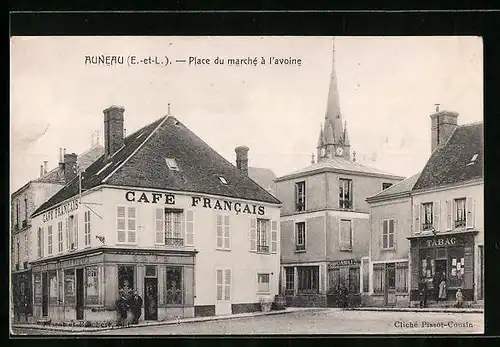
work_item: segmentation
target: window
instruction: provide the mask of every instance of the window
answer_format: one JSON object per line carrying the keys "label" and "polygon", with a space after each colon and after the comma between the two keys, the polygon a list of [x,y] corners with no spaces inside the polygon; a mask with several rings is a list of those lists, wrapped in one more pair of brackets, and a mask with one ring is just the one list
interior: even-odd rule
{"label": "window", "polygon": [[223,301],[231,300],[231,269],[216,269],[216,285],[217,301]]}
{"label": "window", "polygon": [[173,305],[181,305],[183,302],[183,294],[182,290],[183,286],[182,279],[183,279],[182,272],[183,267],[166,267],[166,304]]}
{"label": "window", "polygon": [[352,293],[359,293],[360,291],[359,284],[360,286],[360,268],[358,267],[349,267],[348,278],[348,284],[349,292]]}
{"label": "window", "polygon": [[302,267],[297,267],[298,273],[298,294],[315,294],[319,293],[319,266],[304,267],[300,266]]}
{"label": "window", "polygon": [[49,275],[49,295],[51,300],[56,300],[58,296],[58,287],[57,276],[57,272],[53,271],[55,272],[49,272],[48,277]]}
{"label": "window", "polygon": [[379,293],[379,294],[384,292],[384,284],[385,286],[384,275],[385,267],[383,263],[381,264],[374,264],[373,267],[373,292],[375,293]]}
{"label": "window", "polygon": [[64,297],[65,303],[69,303],[72,302],[75,295],[76,290],[75,287],[75,273],[74,269],[67,269],[65,270],[64,271]]}
{"label": "window", "polygon": [[384,190],[392,186],[394,184],[390,183],[382,183],[382,190]]}
{"label": "window", "polygon": [[269,252],[269,248],[267,239],[268,237],[267,229],[267,225],[268,221],[263,219],[257,219],[257,251],[260,252]]}
{"label": "window", "polygon": [[230,219],[229,215],[217,215],[216,220],[217,218],[216,233],[217,233],[216,238],[217,248],[220,249],[226,249],[226,250],[230,249]]}
{"label": "window", "polygon": [[47,230],[48,242],[48,254],[51,255],[52,253],[52,226],[50,225]]}
{"label": "window", "polygon": [[464,248],[448,248],[448,274],[446,275],[447,279],[447,285],[450,287],[459,287],[463,285],[465,270],[465,253]]}
{"label": "window", "polygon": [[396,288],[396,292],[402,293],[406,293],[408,290],[408,262],[399,262],[401,263],[396,263],[396,278],[395,282]]}
{"label": "window", "polygon": [[135,289],[135,280],[134,282],[135,274],[135,267],[133,266],[118,266],[118,290],[123,292],[127,294],[128,293],[132,290]]}
{"label": "window", "polygon": [[27,221],[28,217],[28,200],[26,196],[24,199],[24,207],[25,211],[24,209],[25,214],[24,219],[25,220]]}
{"label": "window", "polygon": [[352,180],[348,179],[339,179],[339,208],[348,209],[352,209],[353,205],[352,194]]}
{"label": "window", "polygon": [[70,245],[70,249],[77,249],[78,247],[78,215],[72,215],[68,218],[70,218],[70,234],[71,240]]}
{"label": "window", "polygon": [[16,199],[16,217],[15,226],[16,224],[19,228],[20,217],[20,213],[19,209],[20,211],[19,199]]}
{"label": "window", "polygon": [[394,233],[395,225],[395,221],[392,219],[388,220],[384,220],[382,223],[382,249],[394,249],[395,247]]}
{"label": "window", "polygon": [[352,229],[351,220],[347,220],[341,219],[340,222],[340,240],[339,247],[341,251],[351,251],[352,249]]}
{"label": "window", "polygon": [[423,215],[422,222],[422,230],[426,231],[428,230],[432,230],[433,228],[433,202],[428,202],[430,203],[426,203],[422,204]]}
{"label": "window", "polygon": [[295,240],[296,246],[295,244],[296,251],[304,251],[306,250],[305,245],[305,236],[306,238],[305,231],[305,222],[298,222],[300,223],[296,223],[296,235]]}
{"label": "window", "polygon": [[171,210],[165,209],[165,245],[183,245],[184,242],[182,232],[182,228],[183,210]]}
{"label": "window", "polygon": [[257,275],[258,285],[258,293],[269,293],[270,291],[270,286],[269,282],[270,276],[268,273],[264,274],[265,273],[261,273]]}
{"label": "window", "polygon": [[455,215],[454,222],[455,228],[459,228],[467,226],[466,225],[466,200],[465,198],[461,198],[459,199],[455,199]]}
{"label": "window", "polygon": [[171,158],[166,158],[165,160],[169,169],[175,171],[179,171],[179,168],[177,164],[175,159]]}
{"label": "window", "polygon": [[329,282],[329,286],[331,290],[335,290],[339,287],[341,283],[340,276],[340,269],[339,267],[335,267],[331,269],[329,273],[330,278]]}
{"label": "window", "polygon": [[184,243],[190,246],[194,246],[194,212],[188,210],[186,217],[186,240],[184,240],[184,211],[177,209],[166,209],[160,208],[156,210],[156,226],[155,228],[156,232],[155,243],[157,244],[173,246],[184,246]]}
{"label": "window", "polygon": [[301,211],[305,211],[306,196],[305,193],[305,181],[301,181],[303,182],[297,182],[295,185],[295,207],[296,211],[300,212]]}
{"label": "window", "polygon": [[363,279],[363,293],[368,293],[369,291],[369,259],[362,259],[362,263]]}
{"label": "window", "polygon": [[19,267],[20,261],[20,244],[19,237],[16,237],[16,267]]}
{"label": "window", "polygon": [[293,294],[294,292],[294,268],[292,267],[285,267],[285,294]]}
{"label": "window", "polygon": [[44,253],[43,251],[44,245],[43,239],[44,237],[44,232],[43,228],[39,227],[38,230],[38,257],[43,257]]}
{"label": "window", "polygon": [[119,242],[136,243],[136,207],[131,207],[117,206],[117,230],[118,236],[117,241]]}
{"label": "window", "polygon": [[91,240],[90,221],[90,210],[84,212],[84,242],[85,246],[90,246],[91,244]]}
{"label": "window", "polygon": [[63,222],[61,221],[59,222],[58,223],[58,252],[62,252],[63,250]]}
{"label": "window", "polygon": [[98,272],[98,267],[87,267],[86,270],[86,304],[98,304],[99,291]]}
{"label": "window", "polygon": [[25,254],[25,258],[28,258],[29,256],[29,240],[27,232],[24,236],[24,246]]}

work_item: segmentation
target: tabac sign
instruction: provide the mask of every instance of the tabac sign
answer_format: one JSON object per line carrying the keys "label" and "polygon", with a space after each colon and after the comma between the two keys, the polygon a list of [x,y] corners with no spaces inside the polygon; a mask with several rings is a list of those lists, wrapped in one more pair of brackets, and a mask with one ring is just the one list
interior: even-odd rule
{"label": "tabac sign", "polygon": [[452,236],[450,237],[443,237],[432,239],[426,240],[426,246],[429,247],[440,247],[445,246],[456,245],[457,243],[456,237]]}
{"label": "tabac sign", "polygon": [[78,199],[75,199],[52,210],[46,211],[48,212],[43,213],[42,218],[42,219],[44,223],[69,213],[78,209],[78,205],[79,205]]}

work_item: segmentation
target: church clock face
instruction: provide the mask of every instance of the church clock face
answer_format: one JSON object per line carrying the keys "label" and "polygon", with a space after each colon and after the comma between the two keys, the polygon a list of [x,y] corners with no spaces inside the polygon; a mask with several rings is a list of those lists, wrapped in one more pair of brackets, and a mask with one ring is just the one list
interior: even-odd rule
{"label": "church clock face", "polygon": [[340,147],[336,149],[336,153],[338,156],[342,156],[343,154],[343,149]]}

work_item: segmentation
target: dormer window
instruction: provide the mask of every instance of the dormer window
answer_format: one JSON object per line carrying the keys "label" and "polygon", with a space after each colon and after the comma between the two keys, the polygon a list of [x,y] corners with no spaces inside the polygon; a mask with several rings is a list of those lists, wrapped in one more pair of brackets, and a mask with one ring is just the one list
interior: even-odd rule
{"label": "dormer window", "polygon": [[478,154],[474,154],[471,159],[470,162],[465,166],[468,166],[474,164],[478,157]]}
{"label": "dormer window", "polygon": [[175,159],[171,158],[166,158],[165,160],[167,165],[169,169],[175,171],[179,171],[179,168],[177,164]]}
{"label": "dormer window", "polygon": [[219,176],[219,180],[220,180],[222,184],[227,185],[228,183],[226,179],[222,176]]}

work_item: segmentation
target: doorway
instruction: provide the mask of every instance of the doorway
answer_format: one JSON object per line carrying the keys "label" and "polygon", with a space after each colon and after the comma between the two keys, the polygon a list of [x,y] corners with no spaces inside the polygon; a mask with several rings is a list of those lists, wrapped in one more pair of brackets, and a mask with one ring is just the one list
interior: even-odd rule
{"label": "doorway", "polygon": [[385,302],[386,306],[395,306],[396,304],[396,296],[395,273],[395,263],[386,263],[386,268],[385,275],[386,279],[385,284],[386,282],[385,295]]}
{"label": "doorway", "polygon": [[76,270],[76,319],[81,321],[84,317],[84,279],[83,272],[84,270],[85,269],[81,268]]}
{"label": "doorway", "polygon": [[49,290],[48,273],[44,272],[46,273],[42,273],[42,316],[44,317],[48,316],[48,312],[49,294]]}
{"label": "doorway", "polygon": [[144,280],[144,320],[158,320],[158,304],[157,300],[158,296],[157,283],[157,278],[147,277]]}

